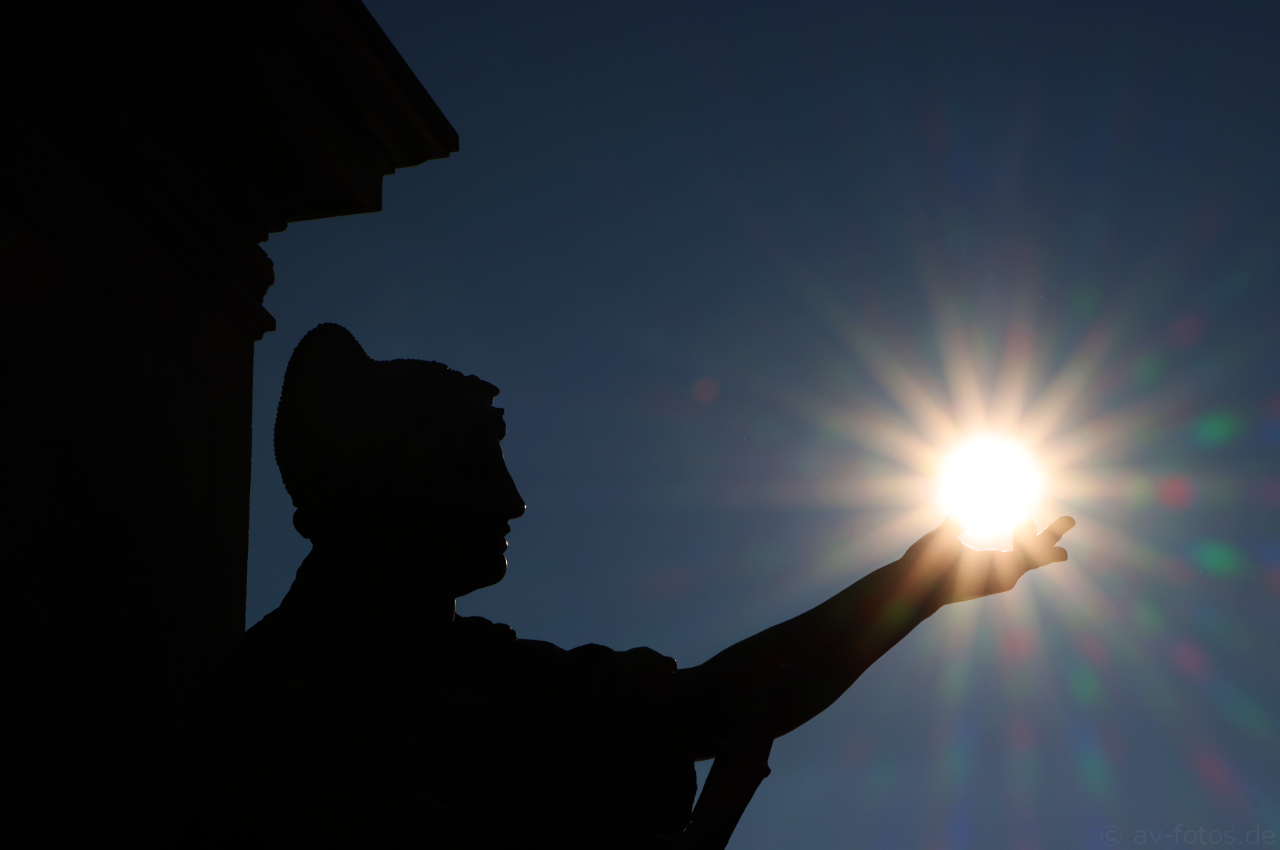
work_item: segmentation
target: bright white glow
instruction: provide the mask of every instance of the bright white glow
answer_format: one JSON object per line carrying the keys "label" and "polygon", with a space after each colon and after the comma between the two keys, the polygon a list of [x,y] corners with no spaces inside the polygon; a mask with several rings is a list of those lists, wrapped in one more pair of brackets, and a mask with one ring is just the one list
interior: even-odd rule
{"label": "bright white glow", "polygon": [[1011,534],[1013,527],[1025,520],[1039,495],[1041,476],[1027,451],[1013,440],[989,435],[975,438],[963,444],[947,457],[940,469],[938,497],[943,510],[965,524],[969,538],[1003,537]]}

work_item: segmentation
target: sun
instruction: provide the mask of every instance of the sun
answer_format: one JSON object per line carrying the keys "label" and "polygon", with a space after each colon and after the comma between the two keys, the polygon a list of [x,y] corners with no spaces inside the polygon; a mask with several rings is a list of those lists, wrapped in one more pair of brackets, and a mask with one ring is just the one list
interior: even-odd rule
{"label": "sun", "polygon": [[1040,495],[1042,476],[1028,451],[1013,439],[989,434],[974,437],[961,444],[945,458],[939,470],[938,501],[944,511],[960,520],[966,527],[966,537],[972,541],[987,544],[1009,540],[1015,526],[1026,519]]}

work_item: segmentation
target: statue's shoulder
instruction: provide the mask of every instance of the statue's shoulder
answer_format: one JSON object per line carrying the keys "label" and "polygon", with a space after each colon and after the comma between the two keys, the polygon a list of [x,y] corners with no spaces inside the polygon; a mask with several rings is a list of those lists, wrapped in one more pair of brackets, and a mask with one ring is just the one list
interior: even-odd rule
{"label": "statue's shoulder", "polygon": [[283,604],[246,631],[233,654],[232,662],[247,666],[288,664],[316,655],[325,656],[348,651],[368,641],[351,617],[342,607],[320,600],[306,600]]}

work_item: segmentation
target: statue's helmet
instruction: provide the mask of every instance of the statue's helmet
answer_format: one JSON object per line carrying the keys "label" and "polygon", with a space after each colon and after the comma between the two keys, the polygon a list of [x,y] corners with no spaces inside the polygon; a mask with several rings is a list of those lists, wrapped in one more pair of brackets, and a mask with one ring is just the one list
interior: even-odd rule
{"label": "statue's helmet", "polygon": [[502,437],[502,411],[491,404],[499,389],[475,376],[466,376],[438,362],[406,359],[383,361],[372,360],[350,332],[337,324],[325,323],[306,334],[295,349],[286,370],[274,431],[275,456],[285,486],[297,509],[321,513],[343,509],[356,500],[380,493],[393,497],[447,469],[452,441],[467,430],[492,427]]}

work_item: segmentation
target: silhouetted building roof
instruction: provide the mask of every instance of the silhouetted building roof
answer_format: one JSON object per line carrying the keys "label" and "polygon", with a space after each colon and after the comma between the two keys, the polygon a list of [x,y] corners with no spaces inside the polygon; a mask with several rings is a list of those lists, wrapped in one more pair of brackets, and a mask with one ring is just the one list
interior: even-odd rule
{"label": "silhouetted building roof", "polygon": [[[113,189],[176,243],[203,243],[212,264],[240,280],[259,303],[271,281],[270,264],[255,245],[295,221],[380,210],[382,176],[458,150],[457,134],[364,6],[355,0],[275,0],[254,2],[85,5],[73,18],[49,3],[21,7],[6,36],[9,75],[26,106],[67,143],[67,153],[113,183]],[[257,311],[251,311],[260,334],[274,325]]]}

